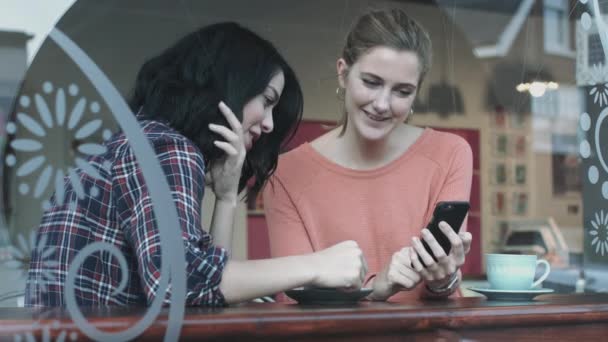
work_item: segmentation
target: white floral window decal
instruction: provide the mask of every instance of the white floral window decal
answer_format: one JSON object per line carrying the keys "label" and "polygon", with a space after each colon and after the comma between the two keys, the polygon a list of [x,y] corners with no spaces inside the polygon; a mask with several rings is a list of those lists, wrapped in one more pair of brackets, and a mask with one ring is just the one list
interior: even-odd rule
{"label": "white floral window decal", "polygon": [[594,85],[589,92],[589,94],[593,97],[593,101],[596,105],[599,102],[600,107],[605,107],[603,106],[608,105],[608,84],[604,83],[599,83],[595,85]]}
{"label": "white floral window decal", "polygon": [[591,224],[592,228],[588,231],[591,236],[591,244],[592,248],[596,254],[603,256],[608,254],[608,212],[604,213],[603,210],[598,213],[596,213],[594,219],[591,220]]}
{"label": "white floral window decal", "polygon": [[[86,98],[79,96],[79,87],[72,83],[67,89],[67,94],[76,100],[72,108],[67,108],[66,92],[62,87],[56,88],[51,82],[47,81],[42,84],[43,94],[37,93],[32,97],[25,95],[20,96],[17,113],[15,118],[17,122],[10,122],[7,126],[7,133],[15,135],[22,128],[33,138],[17,138],[11,141],[10,146],[15,150],[25,155],[23,162],[19,164],[15,155],[9,154],[6,158],[7,165],[16,167],[16,176],[21,180],[17,189],[22,196],[30,194],[39,199],[46,191],[50,184],[53,184],[56,200],[59,205],[64,204],[64,180],[66,176],[80,199],[84,198],[86,194],[74,167],[78,168],[95,178],[101,178],[96,169],[89,165],[86,158],[105,153],[107,149],[103,145],[93,142],[83,142],[97,132],[103,126],[103,121],[97,117],[87,121],[83,120],[86,110],[97,115],[100,111],[100,104],[96,101],[88,102]],[[60,129],[62,133],[66,128],[69,133],[68,140],[72,142],[74,152],[73,165],[66,166],[54,163],[44,153],[44,147],[48,144],[47,139]],[[26,182],[24,177],[32,175],[37,172],[38,176],[32,185]],[[106,128],[102,133],[104,139],[109,139],[113,133]],[[100,190],[96,188],[90,188],[90,195],[96,197]],[[44,210],[48,209],[49,202],[45,200],[41,202]],[[31,115],[33,111],[37,112],[37,116]]]}
{"label": "white floral window decal", "polygon": [[[53,321],[48,324],[42,324],[39,322],[34,323],[31,330],[22,334],[18,334],[13,336],[13,340],[16,342],[27,341],[34,341],[49,342],[54,341],[58,342],[71,341],[76,341],[78,338],[78,333],[75,331],[70,332],[69,330],[61,329],[61,325],[59,321]],[[37,339],[35,332],[40,330],[40,339]],[[52,334],[52,330],[60,330],[57,334]],[[52,335],[58,336],[53,340]]]}

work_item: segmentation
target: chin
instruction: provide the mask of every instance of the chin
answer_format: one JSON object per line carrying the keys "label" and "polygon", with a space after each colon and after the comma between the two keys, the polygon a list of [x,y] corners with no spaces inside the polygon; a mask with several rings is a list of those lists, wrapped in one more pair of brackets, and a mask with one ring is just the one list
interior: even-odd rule
{"label": "chin", "polygon": [[387,124],[380,127],[374,127],[364,123],[360,122],[355,122],[354,125],[357,132],[359,136],[367,140],[374,141],[378,141],[387,138],[393,129],[395,125]]}

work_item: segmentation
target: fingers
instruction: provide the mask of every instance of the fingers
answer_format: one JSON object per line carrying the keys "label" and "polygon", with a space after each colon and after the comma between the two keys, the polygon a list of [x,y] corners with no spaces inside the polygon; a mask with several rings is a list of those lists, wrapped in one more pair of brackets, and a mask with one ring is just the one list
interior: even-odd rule
{"label": "fingers", "polygon": [[[413,262],[413,266],[423,277],[427,282],[439,279],[442,279],[456,270],[456,266],[452,256],[446,256],[441,247],[442,255],[437,258],[438,262],[435,262],[429,253],[427,252],[422,243],[417,237],[413,237],[412,241],[414,249],[417,254],[416,260],[420,259],[424,264],[415,263]],[[431,247],[431,243],[438,245],[437,241],[433,238],[427,240],[427,236],[425,236],[425,240]]]}
{"label": "fingers", "polygon": [[225,126],[214,124],[209,124],[209,129],[224,138],[225,141],[215,140],[214,145],[220,148],[230,156],[238,157],[240,153],[241,157],[240,159],[244,159],[245,148],[243,138],[242,126],[232,111],[222,102],[220,102],[219,107],[232,128],[232,130]]}
{"label": "fingers", "polygon": [[[465,255],[469,252],[472,239],[472,235],[468,232],[464,232],[458,235],[450,226],[450,225],[442,221],[439,225],[439,227],[443,233],[449,240],[451,244],[450,261],[454,263],[457,268],[463,265],[465,261]],[[452,273],[452,269],[450,266],[449,272]]]}
{"label": "fingers", "polygon": [[452,249],[458,249],[458,248],[462,249],[462,240],[460,237],[449,224],[443,221],[442,220],[439,224],[439,228],[448,239],[451,243]]}
{"label": "fingers", "polygon": [[429,230],[425,228],[425,229],[422,230],[422,237],[426,242],[429,246],[433,254],[437,260],[444,258],[446,254],[443,248],[437,241],[433,235]]}
{"label": "fingers", "polygon": [[428,279],[431,278],[430,272],[424,267],[418,255],[415,250],[414,248],[410,249],[410,257],[412,264],[413,269],[421,275],[424,279]]}
{"label": "fingers", "polygon": [[459,235],[454,231],[450,225],[443,221],[439,223],[439,228],[448,239],[450,241],[451,247],[450,255],[452,255],[456,261],[456,263],[463,263],[465,254],[463,242]]}
{"label": "fingers", "polygon": [[209,129],[214,132],[222,136],[226,141],[231,143],[234,144],[240,140],[240,137],[236,133],[224,126],[219,125],[215,124],[209,124]]}
{"label": "fingers", "polygon": [[468,232],[463,232],[458,234],[463,242],[464,253],[467,254],[471,251],[470,250],[472,242],[472,234]]}
{"label": "fingers", "polygon": [[[355,290],[361,288],[364,282],[367,271],[367,264],[362,251],[356,241],[349,240],[341,243],[344,247],[350,251],[349,254],[350,255],[349,262],[356,268],[352,270],[357,272],[349,276],[346,284],[345,288],[351,290]],[[352,261],[356,261],[353,264]]]}
{"label": "fingers", "polygon": [[424,264],[424,265],[429,266],[430,266],[436,263],[435,262],[430,254],[427,252],[419,238],[414,236],[412,239],[412,246],[416,252],[418,256]]}
{"label": "fingers", "polygon": [[415,287],[419,283],[421,279],[419,275],[411,269],[404,268],[400,270],[396,269],[389,271],[388,278],[391,283],[399,286],[409,290]]}
{"label": "fingers", "polygon": [[238,152],[234,146],[226,142],[218,141],[214,141],[214,145],[226,152],[229,155],[235,156],[238,155]]}
{"label": "fingers", "polygon": [[361,281],[362,287],[365,283],[365,278],[368,271],[368,266],[365,258],[362,252],[361,257],[362,265],[361,270],[361,274],[360,279],[361,277]]}
{"label": "fingers", "polygon": [[393,255],[388,273],[388,280],[392,283],[408,289],[412,289],[422,280],[419,274],[412,268],[410,256],[410,252],[411,248],[404,248]]}
{"label": "fingers", "polygon": [[240,122],[236,116],[228,106],[222,101],[221,100],[218,106],[220,110],[223,114],[234,132],[242,132],[242,126]]}

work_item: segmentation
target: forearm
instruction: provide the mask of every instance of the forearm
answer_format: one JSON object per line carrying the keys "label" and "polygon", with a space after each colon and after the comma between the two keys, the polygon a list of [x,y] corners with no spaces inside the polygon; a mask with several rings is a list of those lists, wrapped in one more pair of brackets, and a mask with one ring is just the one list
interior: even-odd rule
{"label": "forearm", "polygon": [[215,244],[231,251],[232,243],[234,219],[237,203],[236,199],[232,200],[224,200],[216,199],[213,212],[210,228],[210,234],[213,236]]}
{"label": "forearm", "polygon": [[315,278],[315,268],[311,255],[302,255],[260,260],[240,261],[230,260],[225,267],[220,285],[220,289],[228,304],[236,303],[302,286],[311,284]]}

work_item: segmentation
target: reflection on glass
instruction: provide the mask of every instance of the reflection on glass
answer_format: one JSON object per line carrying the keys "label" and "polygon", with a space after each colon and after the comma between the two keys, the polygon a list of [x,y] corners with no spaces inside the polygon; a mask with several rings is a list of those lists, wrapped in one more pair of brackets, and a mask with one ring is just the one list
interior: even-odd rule
{"label": "reflection on glass", "polygon": [[[506,243],[517,249],[518,244],[508,242],[507,230],[528,219],[527,245],[541,245],[538,236],[547,241],[547,228],[537,222],[552,219],[567,248],[570,257],[555,259],[552,271],[544,286],[575,290],[575,281],[566,275],[569,270],[585,269],[586,291],[600,291],[599,284],[608,282],[608,133],[608,67],[604,37],[608,10],[602,1],[439,1],[433,2],[409,1],[311,1],[295,5],[261,1],[255,6],[246,1],[182,1],[177,5],[169,1],[136,1],[101,4],[94,1],[38,1],[38,5],[54,3],[55,9],[42,8],[34,14],[31,6],[12,0],[7,8],[18,8],[18,12],[0,12],[0,22],[11,26],[0,26],[0,133],[2,176],[0,203],[0,278],[12,279],[0,285],[0,306],[16,306],[24,285],[23,277],[31,250],[50,254],[44,246],[31,241],[31,231],[37,226],[51,193],[67,185],[74,187],[77,196],[95,194],[95,188],[83,189],[72,172],[77,167],[95,173],[84,161],[89,156],[102,153],[102,145],[120,126],[101,96],[73,63],[58,62],[66,57],[52,41],[44,38],[55,24],[97,63],[121,96],[126,98],[139,65],[150,55],[195,26],[227,19],[242,22],[277,44],[296,68],[305,96],[304,128],[313,126],[316,134],[339,120],[340,104],[335,95],[337,84],[335,64],[346,31],[365,5],[402,7],[428,29],[433,39],[433,66],[419,94],[410,124],[464,132],[476,158],[472,199],[480,205],[472,209],[469,229],[479,243],[472,252],[476,259],[465,266],[465,279],[484,276],[482,253],[496,251]],[[269,255],[262,203],[251,201],[252,214],[240,207],[234,253],[240,257]],[[295,136],[311,139],[303,128]],[[547,254],[546,247],[527,250]],[[319,19],[312,26],[309,17]],[[44,278],[52,282],[54,274]]]}

